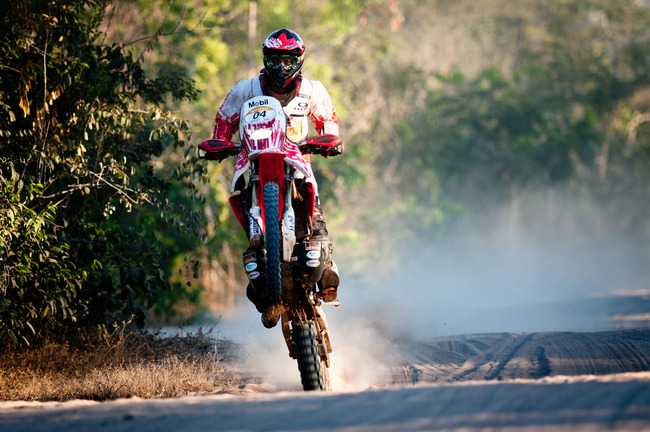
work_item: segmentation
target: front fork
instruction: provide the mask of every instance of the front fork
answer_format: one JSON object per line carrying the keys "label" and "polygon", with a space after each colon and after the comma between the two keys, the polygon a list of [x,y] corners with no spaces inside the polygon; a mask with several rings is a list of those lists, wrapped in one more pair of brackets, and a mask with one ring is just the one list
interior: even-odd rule
{"label": "front fork", "polygon": [[282,214],[282,223],[281,227],[282,241],[282,253],[283,261],[288,262],[290,261],[292,256],[294,247],[296,243],[295,226],[295,212],[292,205],[293,186],[294,187],[293,179],[288,178],[285,180],[286,186],[286,194],[284,202],[284,208]]}
{"label": "front fork", "polygon": [[259,198],[257,185],[252,185],[251,190],[251,207],[248,213],[249,219],[249,230],[250,246],[254,248],[261,248],[263,245],[263,222]]}
{"label": "front fork", "polygon": [[318,301],[312,298],[310,304],[311,314],[307,315],[307,310],[300,308],[290,310],[282,314],[281,318],[283,335],[291,358],[297,358],[295,346],[291,331],[292,326],[308,324],[312,318],[317,342],[319,356],[326,366],[330,368],[330,357],[329,355],[332,351],[331,343],[326,318]]}

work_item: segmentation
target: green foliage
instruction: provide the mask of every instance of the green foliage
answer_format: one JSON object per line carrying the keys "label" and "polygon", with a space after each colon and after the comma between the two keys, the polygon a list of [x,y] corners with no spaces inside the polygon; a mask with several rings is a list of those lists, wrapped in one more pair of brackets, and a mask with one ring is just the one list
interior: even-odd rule
{"label": "green foliage", "polygon": [[[571,182],[593,182],[597,171],[601,178],[608,169],[602,157],[604,149],[619,163],[629,166],[621,152],[621,139],[615,131],[619,113],[633,95],[648,88],[647,76],[650,72],[650,49],[638,44],[650,36],[649,32],[631,33],[627,26],[639,29],[650,21],[648,8],[609,6],[599,2],[557,2],[538,12],[546,19],[529,24],[536,29],[528,43],[524,43],[518,66],[509,79],[497,67],[487,69],[471,80],[458,73],[438,76],[438,85],[429,92],[424,106],[400,126],[400,135],[407,144],[402,154],[419,165],[418,173],[425,169],[433,170],[441,180],[445,195],[477,209],[496,199],[505,198],[520,190]],[[400,174],[401,181],[410,184],[416,181],[410,162]]]}
{"label": "green foliage", "polygon": [[566,181],[574,176],[578,164],[590,164],[594,157],[594,148],[601,138],[597,131],[589,110],[576,117],[571,109],[571,102],[562,95],[550,92],[550,82],[536,67],[520,70],[510,82],[496,69],[486,70],[473,80],[440,77],[443,88],[430,94],[426,108],[415,115],[402,128],[408,135],[408,153],[414,158],[418,156],[423,167],[433,168],[444,183],[446,192],[458,198],[458,193],[468,193],[490,199],[494,198],[486,189],[482,195],[477,193],[484,185],[490,185],[492,191],[509,191],[511,187],[520,188],[534,183],[538,185]]}
{"label": "green foliage", "polygon": [[3,199],[0,205],[1,217],[8,222],[3,230],[2,287],[0,330],[14,342],[57,331],[74,322],[85,324],[121,320],[134,314],[141,320],[158,296],[172,290],[157,231],[149,229],[149,213],[157,215],[168,224],[188,232],[196,231],[196,215],[175,206],[164,198],[172,181],[189,180],[193,174],[190,165],[182,165],[172,178],[159,177],[150,162],[170,146],[187,146],[189,124],[176,118],[163,107],[168,100],[194,100],[198,94],[192,82],[180,75],[169,73],[148,80],[139,62],[121,46],[102,44],[98,29],[108,2],[101,0],[71,0],[55,2],[17,2],[14,7],[4,7],[0,31],[0,56],[3,72],[0,76],[1,159],[8,169],[2,172]]}
{"label": "green foliage", "polygon": [[69,253],[69,245],[57,241],[56,206],[46,206],[37,212],[26,205],[42,193],[42,184],[24,184],[10,161],[2,160],[0,176],[0,292],[0,340],[10,339],[13,343],[26,342],[30,339],[62,324],[72,324],[86,309],[86,303],[75,301],[87,276],[86,271],[77,269]]}

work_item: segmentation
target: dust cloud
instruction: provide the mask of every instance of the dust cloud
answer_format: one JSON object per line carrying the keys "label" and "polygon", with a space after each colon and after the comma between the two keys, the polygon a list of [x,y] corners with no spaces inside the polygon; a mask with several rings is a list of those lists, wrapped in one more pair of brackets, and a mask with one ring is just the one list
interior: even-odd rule
{"label": "dust cloud", "polygon": [[[368,315],[356,305],[351,304],[350,308],[344,307],[325,307],[333,348],[330,375],[333,391],[361,391],[373,386],[390,383],[392,379],[390,366],[397,361],[397,351],[393,343]],[[262,326],[259,315],[251,304],[239,306],[236,311],[220,321],[218,325],[219,336],[240,344],[242,350],[237,354],[240,359],[240,368],[244,375],[252,376],[261,383],[263,391],[302,391],[297,363],[289,357],[287,348],[280,326],[268,330]]]}
{"label": "dust cloud", "polygon": [[[431,336],[494,332],[562,331],[592,331],[610,328],[608,296],[616,292],[650,288],[649,249],[642,240],[624,232],[619,220],[609,217],[602,207],[591,202],[578,201],[555,190],[521,196],[504,206],[488,210],[479,217],[467,217],[444,236],[444,240],[423,242],[403,248],[398,257],[401,265],[374,283],[351,295],[355,301],[371,300],[375,304],[367,306],[368,314],[377,318],[378,324],[394,337],[415,339]],[[343,290],[341,296],[345,300],[348,291]]]}

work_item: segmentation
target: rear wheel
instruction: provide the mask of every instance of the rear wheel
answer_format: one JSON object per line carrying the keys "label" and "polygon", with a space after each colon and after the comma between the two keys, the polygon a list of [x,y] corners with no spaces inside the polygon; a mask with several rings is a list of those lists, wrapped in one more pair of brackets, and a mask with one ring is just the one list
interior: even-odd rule
{"label": "rear wheel", "polygon": [[297,362],[301,377],[302,384],[304,391],[317,390],[327,390],[329,387],[329,379],[327,368],[321,361],[318,351],[313,322],[311,320],[305,325],[295,325],[292,330],[292,336],[295,346]]}
{"label": "rear wheel", "polygon": [[271,299],[276,300],[280,298],[281,294],[280,252],[279,212],[279,186],[275,183],[270,182],[264,185],[264,216],[266,227],[264,238],[266,251],[266,290],[267,294]]}

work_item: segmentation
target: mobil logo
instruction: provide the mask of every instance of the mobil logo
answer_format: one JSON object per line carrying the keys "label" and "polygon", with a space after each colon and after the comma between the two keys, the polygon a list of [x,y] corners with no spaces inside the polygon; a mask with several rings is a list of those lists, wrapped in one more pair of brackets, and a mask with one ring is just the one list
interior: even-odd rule
{"label": "mobil logo", "polygon": [[253,108],[265,105],[268,106],[269,104],[269,99],[257,99],[259,100],[250,101],[248,104],[248,109]]}

